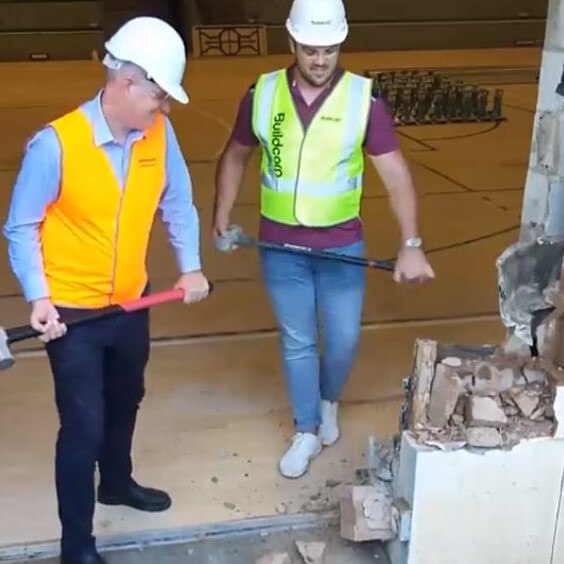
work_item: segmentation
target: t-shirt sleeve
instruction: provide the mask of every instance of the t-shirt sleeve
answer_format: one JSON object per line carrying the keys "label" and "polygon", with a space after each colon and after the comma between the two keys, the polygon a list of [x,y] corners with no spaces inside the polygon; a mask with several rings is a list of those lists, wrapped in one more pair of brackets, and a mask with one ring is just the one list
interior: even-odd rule
{"label": "t-shirt sleeve", "polygon": [[231,139],[236,141],[242,145],[249,146],[255,146],[259,144],[259,142],[254,133],[252,126],[253,88],[251,88],[246,93],[240,102],[237,115],[231,135]]}
{"label": "t-shirt sleeve", "polygon": [[399,142],[395,130],[394,121],[390,110],[386,102],[380,98],[373,98],[370,111],[364,145],[366,153],[372,156],[376,156],[388,153],[399,149]]}

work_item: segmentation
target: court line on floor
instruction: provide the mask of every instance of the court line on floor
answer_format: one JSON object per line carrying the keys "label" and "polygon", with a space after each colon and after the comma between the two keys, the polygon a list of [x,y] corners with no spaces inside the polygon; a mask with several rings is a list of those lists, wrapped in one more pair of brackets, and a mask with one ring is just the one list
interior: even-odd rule
{"label": "court line on floor", "polygon": [[[423,138],[421,140],[426,142],[431,141],[443,141],[470,138],[490,133],[498,129],[503,122],[498,121],[492,126],[480,131],[458,135],[445,137]],[[478,123],[474,124],[468,123],[465,125],[478,125]],[[463,125],[462,123],[458,125]]]}
{"label": "court line on floor", "polygon": [[[361,327],[361,332],[385,331],[391,329],[405,329],[438,325],[446,325],[451,326],[464,324],[497,321],[501,322],[499,314],[490,312],[469,316],[398,320],[375,322],[364,322]],[[274,329],[261,330],[245,332],[228,332],[205,336],[167,337],[161,338],[157,337],[152,340],[152,348],[166,348],[180,346],[214,343],[238,342],[261,339],[267,340],[278,337],[278,331]]]}
{"label": "court line on floor", "polygon": [[[435,197],[445,195],[445,196],[454,195],[477,195],[510,192],[516,192],[523,191],[524,187],[513,187],[511,188],[472,189],[466,190],[455,190],[433,191],[421,194],[418,194],[418,199],[425,198],[431,196]],[[384,193],[380,194],[368,195],[363,195],[363,201],[382,200],[390,199],[388,195]],[[240,202],[235,204],[234,208],[257,207],[260,202]],[[205,211],[213,204],[209,203],[203,206],[199,204],[197,207],[198,211]]]}
{"label": "court line on floor", "polygon": [[[512,225],[512,226],[493,232],[483,235],[437,247],[431,248],[426,250],[427,255],[432,254],[465,246],[500,236],[519,229],[521,225]],[[246,283],[259,281],[260,277],[249,277],[220,278],[213,281],[215,285],[241,283]],[[16,293],[10,293],[8,294],[0,294],[0,300],[17,299],[23,299],[23,295]],[[388,257],[386,260],[394,261],[396,257]],[[461,193],[456,191],[455,195]],[[435,195],[441,195],[440,193]],[[507,208],[505,211],[509,211]]]}
{"label": "court line on floor", "polygon": [[443,179],[461,188],[469,193],[475,192],[472,189],[461,182],[437,170],[430,166],[415,159],[412,159],[413,161],[426,170],[433,173]]}
{"label": "court line on floor", "polygon": [[[420,166],[424,169],[434,174],[456,186],[460,187],[462,189],[467,193],[472,194],[476,194],[476,191],[470,187],[459,181],[416,159],[410,156],[410,160]],[[486,202],[503,211],[510,211],[504,206],[496,203],[486,197],[482,196],[481,199]]]}
{"label": "court line on floor", "polygon": [[[458,135],[441,137],[431,137],[419,138],[413,137],[400,130],[397,131],[398,135],[402,136],[410,140],[419,144],[424,147],[427,151],[416,151],[419,152],[432,152],[440,150],[440,149],[429,144],[428,142],[437,141],[442,141],[455,140],[475,137],[490,133],[498,129],[503,122],[499,121],[493,125],[487,122],[488,128],[483,130]],[[450,126],[465,126],[463,125],[471,126],[480,125],[480,122],[463,122],[459,123],[454,123],[444,124],[444,127]]]}
{"label": "court line on floor", "polygon": [[[278,331],[272,328],[247,331],[218,332],[207,334],[182,335],[166,337],[152,337],[151,344],[152,349],[194,346],[205,344],[219,344],[233,342],[240,342],[272,339],[278,337]],[[472,323],[495,322],[502,322],[498,313],[486,312],[467,316],[382,321],[378,322],[371,321],[362,323],[361,332],[383,331],[391,329],[405,329],[440,325],[453,326]],[[34,347],[20,350],[14,353],[16,360],[45,357],[45,351],[41,348]]]}
{"label": "court line on floor", "polygon": [[493,238],[519,230],[521,226],[519,225],[514,225],[507,228],[502,229],[495,232],[480,236],[468,239],[463,241],[429,249],[425,251],[425,254],[431,254],[464,246]]}
{"label": "court line on floor", "polygon": [[[518,230],[521,225],[512,225],[512,226],[493,232],[488,233],[480,236],[452,243],[438,247],[431,248],[426,250],[426,254],[430,254],[452,249],[483,241]],[[221,278],[214,280],[215,285],[230,283],[251,282],[259,280],[259,278],[249,277],[235,277],[233,278]],[[0,300],[5,299],[10,299],[23,298],[22,294],[11,293],[9,294],[0,295]],[[454,192],[453,195],[462,194],[461,192]],[[385,260],[395,260],[394,256]],[[433,195],[439,196],[443,193],[437,193]],[[510,190],[501,190],[505,192]]]}
{"label": "court line on floor", "polygon": [[398,128],[396,131],[398,135],[418,144],[423,147],[426,151],[416,151],[419,152],[433,152],[438,150],[437,148],[430,145],[422,140],[409,135],[404,131]]}
{"label": "court line on floor", "polygon": [[211,162],[217,160],[222,153],[224,149],[224,144],[228,136],[230,135],[232,126],[226,121],[220,117],[210,112],[208,112],[197,107],[191,107],[192,111],[215,122],[224,128],[227,134],[225,139],[222,139],[221,147],[215,152]]}
{"label": "court line on floor", "polygon": [[535,114],[537,109],[533,109],[527,108],[513,104],[510,103],[506,103],[505,106],[514,109],[527,113],[531,114]]}

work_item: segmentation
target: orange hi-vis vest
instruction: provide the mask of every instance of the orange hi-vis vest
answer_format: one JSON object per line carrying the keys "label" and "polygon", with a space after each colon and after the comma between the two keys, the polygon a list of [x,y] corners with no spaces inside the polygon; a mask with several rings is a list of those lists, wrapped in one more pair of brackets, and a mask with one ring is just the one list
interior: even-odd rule
{"label": "orange hi-vis vest", "polygon": [[102,148],[95,145],[92,127],[79,108],[51,122],[61,144],[61,180],[58,198],[47,210],[40,232],[45,274],[52,302],[60,306],[87,308],[97,308],[137,298],[142,294],[148,279],[145,262],[150,233],[165,182],[165,124],[163,116],[158,115],[153,125],[145,131],[143,137],[133,143],[129,167],[123,189],[119,185],[109,161]]}

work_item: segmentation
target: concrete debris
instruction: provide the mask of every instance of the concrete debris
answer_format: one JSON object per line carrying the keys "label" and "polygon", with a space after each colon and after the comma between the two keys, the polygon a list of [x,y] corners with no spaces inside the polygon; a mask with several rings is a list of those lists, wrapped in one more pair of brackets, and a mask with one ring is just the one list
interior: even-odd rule
{"label": "concrete debris", "polygon": [[543,405],[533,412],[531,416],[530,417],[531,420],[535,421],[539,421],[543,420],[547,407],[546,405]]}
{"label": "concrete debris", "polygon": [[485,396],[495,396],[500,393],[510,390],[514,385],[515,381],[514,376],[514,372],[512,368],[499,369],[486,362],[477,363],[475,376],[469,386],[469,391],[478,395]]}
{"label": "concrete debris", "polygon": [[393,476],[391,466],[383,462],[378,467],[375,472],[376,477],[381,480],[386,482],[390,482],[393,480]]}
{"label": "concrete debris", "polygon": [[460,358],[456,357],[447,357],[441,361],[441,364],[448,367],[457,368],[462,366],[462,361]]}
{"label": "concrete debris", "polygon": [[515,357],[525,359],[531,358],[531,350],[528,344],[523,341],[516,335],[512,334],[503,346],[504,353],[508,357]]}
{"label": "concrete debris", "polygon": [[[498,448],[511,448],[522,440],[555,435],[557,424],[553,407],[555,399],[557,380],[542,360],[525,354],[526,348],[519,339],[510,339],[503,348],[490,346],[476,347],[461,347],[449,344],[439,347],[446,354],[435,354],[434,368],[425,367],[432,374],[420,382],[414,377],[408,389],[406,411],[413,413],[412,404],[417,399],[427,401],[413,416],[407,427],[419,443],[447,450],[458,448],[463,444],[469,447]],[[429,391],[426,395],[417,387],[421,385]],[[418,367],[416,358],[415,374],[424,371]]]}
{"label": "concrete debris", "polygon": [[446,425],[449,419],[453,413],[457,404],[458,400],[464,389],[462,381],[455,372],[443,364],[436,365],[435,374],[431,391],[428,413],[428,417],[431,425],[440,428]]}
{"label": "concrete debris", "polygon": [[315,542],[295,541],[296,546],[300,554],[306,564],[323,564],[326,547],[326,542]]}
{"label": "concrete debris", "polygon": [[465,397],[461,394],[458,401],[454,411],[454,415],[460,416],[464,416],[465,408]]}
{"label": "concrete debris", "polygon": [[459,426],[464,424],[464,417],[465,416],[454,413],[451,417],[452,424],[455,425]]}
{"label": "concrete debris", "polygon": [[537,383],[544,384],[546,379],[546,375],[542,372],[538,370],[528,369],[530,368],[523,368],[523,376],[525,380],[526,380],[528,384],[533,384]]}
{"label": "concrete debris", "polygon": [[484,448],[493,448],[501,446],[502,442],[502,438],[501,434],[497,429],[489,427],[475,427],[473,428],[468,428],[466,432],[467,444],[470,446]]}
{"label": "concrete debris", "polygon": [[539,396],[530,390],[526,389],[517,389],[512,392],[512,398],[515,403],[519,409],[525,417],[531,417],[538,405],[540,400]]}
{"label": "concrete debris", "polygon": [[390,483],[393,479],[393,463],[396,457],[399,457],[399,439],[396,445],[396,437],[391,437],[384,445],[380,445],[372,435],[369,440],[365,458],[367,467],[356,470],[357,478],[361,484],[367,484],[379,480]]}
{"label": "concrete debris", "polygon": [[519,387],[523,387],[527,385],[529,383],[523,375],[520,375],[515,381],[515,386]]}
{"label": "concrete debris", "polygon": [[459,450],[465,447],[468,441],[459,441],[447,443],[448,442],[441,442],[432,440],[426,442],[427,445],[435,447],[443,451],[450,451]]}
{"label": "concrete debris", "polygon": [[344,487],[340,505],[340,533],[343,538],[356,542],[362,542],[370,540],[379,540],[383,541],[394,539],[396,534],[393,528],[392,506],[393,502],[393,487],[389,482],[376,481],[368,485],[348,485]]}
{"label": "concrete debris", "polygon": [[287,553],[273,553],[262,556],[255,564],[292,564],[292,561],[290,557]]}
{"label": "concrete debris", "polygon": [[341,485],[342,481],[329,479],[327,480],[326,481],[326,487],[330,489],[337,487],[340,485]]}
{"label": "concrete debris", "polygon": [[508,420],[502,408],[498,406],[495,400],[489,397],[483,397],[473,396],[468,398],[466,419],[470,427],[496,427],[505,426]]}

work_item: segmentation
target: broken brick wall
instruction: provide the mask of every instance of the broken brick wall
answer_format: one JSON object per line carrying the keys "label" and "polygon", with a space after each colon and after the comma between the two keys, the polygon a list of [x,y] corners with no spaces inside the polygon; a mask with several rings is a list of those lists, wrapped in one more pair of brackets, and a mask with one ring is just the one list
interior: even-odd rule
{"label": "broken brick wall", "polygon": [[556,427],[553,407],[555,388],[552,380],[536,359],[521,355],[510,356],[499,348],[486,346],[470,348],[453,345],[440,345],[432,341],[420,341],[417,345],[414,373],[407,386],[406,426],[421,443],[455,447],[509,448],[524,439],[553,435]]}

